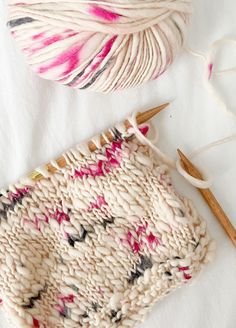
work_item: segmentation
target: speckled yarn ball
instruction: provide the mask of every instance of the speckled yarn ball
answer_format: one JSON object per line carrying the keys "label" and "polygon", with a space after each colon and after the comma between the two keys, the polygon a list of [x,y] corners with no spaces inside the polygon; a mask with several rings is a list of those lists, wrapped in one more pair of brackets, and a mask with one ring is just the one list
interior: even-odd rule
{"label": "speckled yarn ball", "polygon": [[22,0],[10,0],[9,7],[9,17],[8,24],[12,34],[26,57],[29,64],[35,72],[45,79],[53,80],[73,88],[84,89],[91,89],[96,91],[107,92],[133,87],[154,79],[161,75],[172,62],[175,56],[181,48],[184,42],[187,22],[192,9],[192,0],[105,0],[101,1],[93,0]]}

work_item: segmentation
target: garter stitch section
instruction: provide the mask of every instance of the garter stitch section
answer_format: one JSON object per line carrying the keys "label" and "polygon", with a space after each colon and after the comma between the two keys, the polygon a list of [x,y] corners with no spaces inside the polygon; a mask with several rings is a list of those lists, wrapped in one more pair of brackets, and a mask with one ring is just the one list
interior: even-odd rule
{"label": "garter stitch section", "polygon": [[174,189],[167,167],[157,158],[152,149],[140,143],[136,137],[115,128],[116,140],[92,153],[85,152],[81,155],[81,145],[64,154],[67,163],[65,167],[37,182],[18,183],[1,193],[0,200],[0,294],[4,306],[15,327],[33,328],[48,328],[97,327],[102,328],[133,327],[143,319],[154,303],[176,288],[189,282],[209,259],[212,252],[212,246],[206,230],[206,225],[196,211],[191,201],[177,194]]}

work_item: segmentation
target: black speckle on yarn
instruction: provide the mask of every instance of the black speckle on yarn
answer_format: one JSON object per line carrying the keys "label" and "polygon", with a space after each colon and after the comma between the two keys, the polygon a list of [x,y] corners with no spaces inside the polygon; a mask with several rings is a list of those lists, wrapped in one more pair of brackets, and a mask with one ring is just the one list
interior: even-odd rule
{"label": "black speckle on yarn", "polygon": [[131,272],[131,275],[129,279],[128,280],[129,283],[133,284],[135,280],[137,280],[141,275],[142,277],[142,273],[137,270],[135,272]]}
{"label": "black speckle on yarn", "polygon": [[122,317],[121,314],[118,318],[117,315],[120,311],[122,309],[117,310],[119,311],[113,310],[111,310],[111,313],[110,318],[113,319],[115,318],[115,320],[111,320],[116,323],[117,323],[121,321]]}
{"label": "black speckle on yarn", "polygon": [[166,276],[171,277],[172,276],[171,272],[167,271],[165,273]]}
{"label": "black speckle on yarn", "polygon": [[1,216],[6,219],[7,219],[7,213],[9,210],[13,210],[16,203],[14,200],[11,204],[8,204],[2,203],[3,207],[3,210],[0,210],[0,216]]}
{"label": "black speckle on yarn", "polygon": [[98,312],[99,307],[100,307],[98,303],[93,302],[92,305],[92,309],[96,312]]}
{"label": "black speckle on yarn", "polygon": [[115,323],[119,323],[122,319],[122,316],[119,316],[121,317],[114,320]]}
{"label": "black speckle on yarn", "polygon": [[94,75],[94,77],[84,86],[80,88],[81,90],[86,89],[92,85],[97,79],[106,69],[109,64],[110,61],[108,61],[108,63]]}
{"label": "black speckle on yarn", "polygon": [[80,291],[79,290],[79,288],[77,286],[73,285],[69,285],[70,288],[76,292]]}
{"label": "black speckle on yarn", "polygon": [[84,242],[86,236],[88,232],[82,227],[82,235],[80,236],[72,236],[74,235],[68,236],[68,240],[69,246],[70,244],[73,248],[75,246],[75,242]]}
{"label": "black speckle on yarn", "polygon": [[12,28],[17,26],[21,25],[35,21],[36,20],[30,17],[24,17],[22,18],[14,19],[9,21],[9,22],[6,24]]}
{"label": "black speckle on yarn", "polygon": [[116,316],[118,312],[119,311],[111,310],[111,311],[111,318],[117,317]]}
{"label": "black speckle on yarn", "polygon": [[23,308],[28,309],[32,309],[34,306],[35,305],[31,302],[30,302],[27,304],[22,305]]}
{"label": "black speckle on yarn", "polygon": [[[83,231],[79,241],[84,241],[86,236],[88,232],[83,228]],[[76,241],[78,241],[77,239]]]}
{"label": "black speckle on yarn", "polygon": [[24,197],[24,196],[19,197],[21,198],[15,199],[12,201],[12,207],[14,208],[15,205],[18,204],[22,205],[22,201]]}
{"label": "black speckle on yarn", "polygon": [[68,240],[68,242],[70,246],[74,247],[75,243],[75,242],[69,235]]}
{"label": "black speckle on yarn", "polygon": [[88,66],[90,66],[91,62],[92,64],[92,59],[85,68],[73,78],[74,79],[65,85],[70,86],[72,86],[84,73]]}
{"label": "black speckle on yarn", "polygon": [[181,217],[185,217],[185,214],[183,210],[181,209],[179,209],[179,216]]}
{"label": "black speckle on yarn", "polygon": [[6,220],[7,220],[7,212],[4,210],[0,210],[0,220],[2,218]]}
{"label": "black speckle on yarn", "polygon": [[111,218],[107,218],[105,221],[104,219],[102,224],[105,229],[108,224],[113,224],[115,219],[114,217],[109,217]]}
{"label": "black speckle on yarn", "polygon": [[181,259],[181,257],[177,256],[175,256],[174,259]]}
{"label": "black speckle on yarn", "polygon": [[43,287],[43,289],[39,291],[37,295],[30,298],[29,299],[28,304],[23,304],[22,307],[24,308],[31,309],[33,308],[36,301],[41,299],[41,296],[42,292],[46,290],[46,285],[44,289]]}
{"label": "black speckle on yarn", "polygon": [[88,318],[89,317],[88,313],[85,312],[82,316],[84,318]]}
{"label": "black speckle on yarn", "polygon": [[200,243],[200,241],[198,241],[195,246],[194,249],[195,251],[197,247],[198,247]]}
{"label": "black speckle on yarn", "polygon": [[60,316],[66,318],[67,318],[67,313],[63,311],[64,312],[60,312]]}
{"label": "black speckle on yarn", "polygon": [[114,140],[121,140],[122,138],[122,134],[115,126],[112,130],[112,132],[114,136]]}
{"label": "black speckle on yarn", "polygon": [[153,264],[150,258],[144,256],[140,256],[140,262],[137,266],[135,271],[131,272],[131,275],[129,279],[128,280],[129,283],[134,283],[134,281],[144,274],[144,271],[150,268],[152,268]]}
{"label": "black speckle on yarn", "polygon": [[152,268],[153,265],[151,259],[147,257],[143,256],[140,256],[141,262],[139,266],[140,269],[145,271],[146,269],[151,268]]}
{"label": "black speckle on yarn", "polygon": [[69,316],[69,310],[65,305],[62,312],[61,310],[59,313],[61,317],[68,318]]}

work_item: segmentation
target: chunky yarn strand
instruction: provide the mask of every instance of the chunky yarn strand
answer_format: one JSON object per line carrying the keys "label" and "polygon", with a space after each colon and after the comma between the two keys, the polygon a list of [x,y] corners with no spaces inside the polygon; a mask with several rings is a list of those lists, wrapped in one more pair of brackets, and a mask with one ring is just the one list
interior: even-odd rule
{"label": "chunky yarn strand", "polygon": [[[25,178],[1,191],[0,198],[0,298],[15,327],[34,328],[130,328],[141,322],[154,304],[175,289],[190,282],[211,258],[214,246],[208,235],[205,222],[199,215],[190,200],[176,193],[167,167],[151,147],[144,145],[121,125],[112,129],[115,140],[103,147],[99,146],[98,137],[93,140],[99,148],[91,154],[83,143],[65,153],[66,167],[60,168],[54,160],[50,163],[58,168],[56,174],[49,174],[44,168],[38,169],[45,177],[37,182]],[[147,127],[139,127],[142,133],[147,133]]]}
{"label": "chunky yarn strand", "polygon": [[135,86],[156,78],[163,73],[170,64],[184,43],[187,22],[191,11],[192,0],[131,0],[127,1],[113,0],[102,1],[74,0],[67,1],[27,0],[20,2],[16,0],[10,0],[8,25],[14,38],[25,55],[29,64],[35,72],[44,78],[56,81],[73,88],[84,89],[90,89],[103,92],[109,92]]}

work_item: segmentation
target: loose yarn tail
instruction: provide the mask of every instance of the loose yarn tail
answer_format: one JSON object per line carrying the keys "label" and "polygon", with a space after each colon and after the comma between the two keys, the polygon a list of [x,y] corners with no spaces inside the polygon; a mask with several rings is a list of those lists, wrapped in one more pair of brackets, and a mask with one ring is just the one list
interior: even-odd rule
{"label": "loose yarn tail", "polygon": [[[157,143],[157,137],[151,140],[146,137],[141,132],[138,127],[136,119],[136,113],[134,113],[129,120],[132,126],[132,131],[136,136],[140,142],[149,146],[157,155],[160,159],[172,169],[176,169],[178,173],[184,177],[189,183],[198,188],[203,189],[209,188],[212,184],[213,180],[210,175],[205,173],[204,176],[207,177],[205,180],[202,180],[195,178],[188,173],[186,171],[181,164],[181,160],[179,159],[175,160],[164,153],[153,143]],[[193,158],[211,149],[223,144],[236,140],[236,133],[225,138],[215,141],[204,146],[195,151],[188,155],[189,158]],[[153,126],[156,137],[158,134],[157,128]]]}
{"label": "loose yarn tail", "polygon": [[225,102],[222,97],[213,85],[212,83],[214,74],[216,76],[221,76],[226,73],[230,73],[235,72],[236,74],[236,66],[230,68],[219,70],[215,69],[215,61],[217,52],[221,47],[222,45],[227,44],[232,44],[236,46],[236,39],[231,39],[221,38],[213,43],[210,47],[208,52],[205,54],[193,50],[186,46],[185,50],[192,55],[201,59],[205,62],[206,72],[204,70],[204,83],[206,90],[208,90],[214,100],[218,103],[220,107],[224,112],[235,120],[236,120],[236,114],[231,110],[227,106]]}
{"label": "loose yarn tail", "polygon": [[[200,53],[193,50],[185,46],[186,51],[194,56],[201,58],[206,64],[207,74],[204,73],[204,81],[206,89],[210,92],[214,100],[219,104],[221,109],[235,120],[236,120],[236,114],[229,109],[220,95],[216,90],[212,83],[212,78],[214,74],[219,76],[225,73],[236,72],[236,66],[229,68],[221,70],[216,70],[214,64],[217,51],[223,44],[227,43],[231,43],[236,46],[236,40],[232,39],[227,39],[223,38],[216,41],[211,45],[209,50],[207,54]],[[131,118],[130,121],[133,127],[134,132],[139,140],[145,144],[151,147],[159,157],[161,159],[168,165],[172,168],[174,168],[189,182],[194,186],[202,189],[210,187],[212,183],[213,179],[207,174],[203,175],[209,177],[203,181],[195,178],[187,173],[181,164],[181,160],[177,159],[176,161],[168,156],[161,152],[159,148],[154,145],[153,140],[148,139],[139,131],[136,120],[136,114],[134,113]],[[214,148],[220,145],[236,140],[236,133],[222,139],[217,140],[202,147],[188,155],[189,158],[193,158],[212,148]],[[155,128],[154,128],[157,134],[156,126]]]}
{"label": "loose yarn tail", "polygon": [[[180,160],[175,161],[175,160],[165,154],[156,146],[155,146],[154,142],[143,135],[140,131],[137,124],[136,117],[136,113],[133,113],[133,114],[129,120],[132,126],[133,132],[136,136],[140,142],[149,146],[165,164],[167,164],[170,168],[175,169],[189,182],[194,186],[200,188],[208,188],[211,184],[212,183],[211,179],[208,179],[204,181],[202,180],[197,179],[193,177],[185,171],[181,165],[181,164]],[[154,131],[157,136],[157,128],[153,127]],[[157,141],[155,138],[155,142]]]}

